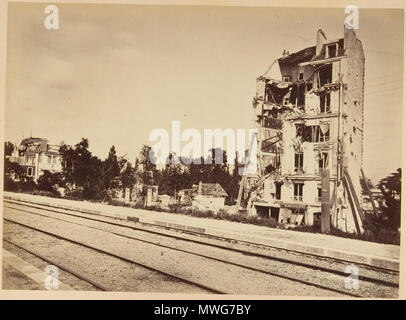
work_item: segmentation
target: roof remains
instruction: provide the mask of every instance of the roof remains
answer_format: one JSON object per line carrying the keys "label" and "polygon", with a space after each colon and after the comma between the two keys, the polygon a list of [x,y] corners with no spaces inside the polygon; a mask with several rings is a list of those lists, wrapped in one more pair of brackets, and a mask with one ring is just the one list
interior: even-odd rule
{"label": "roof remains", "polygon": [[228,195],[219,183],[201,183],[201,195],[213,196],[222,197],[227,197]]}
{"label": "roof remains", "polygon": [[297,52],[290,54],[287,56],[278,59],[279,63],[287,63],[287,64],[303,62],[310,61],[315,54],[316,52],[316,46],[312,46],[301,50]]}
{"label": "roof remains", "polygon": [[[314,61],[324,59],[325,55],[326,47],[332,43],[328,42],[322,45],[321,53],[316,56],[316,46],[309,47],[288,55],[284,57],[279,58],[277,62],[284,64],[295,64],[303,62]],[[344,38],[342,38],[337,40],[338,46],[338,52],[337,56],[342,56],[344,53]]]}

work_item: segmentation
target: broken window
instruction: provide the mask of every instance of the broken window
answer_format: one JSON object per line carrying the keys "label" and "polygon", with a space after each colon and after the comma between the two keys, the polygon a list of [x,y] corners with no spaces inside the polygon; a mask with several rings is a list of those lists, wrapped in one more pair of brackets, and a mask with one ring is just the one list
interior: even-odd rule
{"label": "broken window", "polygon": [[320,171],[323,170],[327,169],[328,167],[328,153],[326,152],[322,152],[319,156],[319,167]]}
{"label": "broken window", "polygon": [[327,56],[326,58],[332,58],[337,56],[337,51],[338,47],[336,43],[335,44],[329,45],[327,47],[327,52],[326,50]]}
{"label": "broken window", "polygon": [[325,142],[329,141],[330,134],[329,129],[330,127],[328,123],[322,123],[318,126],[319,128],[320,133],[318,138],[319,138],[317,142]]}
{"label": "broken window", "polygon": [[302,152],[298,152],[296,153],[295,154],[295,172],[302,172],[303,170],[303,154]]}
{"label": "broken window", "polygon": [[290,88],[289,84],[288,86],[284,86],[272,83],[268,83],[266,84],[265,93],[265,98],[267,102],[275,103],[276,104],[282,104],[283,100],[283,99],[289,92]]}
{"label": "broken window", "polygon": [[272,108],[271,110],[268,110],[268,117],[270,117],[276,119],[279,117],[280,119],[280,110],[276,108]]}
{"label": "broken window", "polygon": [[294,183],[294,200],[299,201],[303,201],[303,188],[304,184],[302,183]]}
{"label": "broken window", "polygon": [[304,106],[305,102],[305,96],[306,88],[306,84],[302,83],[300,84],[296,84],[292,86],[292,88],[290,96],[290,101],[292,104],[296,104],[299,106]]}
{"label": "broken window", "polygon": [[325,65],[319,69],[319,74],[320,86],[331,83],[332,81],[332,63]]}
{"label": "broken window", "polygon": [[312,133],[313,126],[306,126],[304,131],[303,140],[303,141],[312,142],[313,142],[313,131]]}
{"label": "broken window", "polygon": [[280,200],[281,198],[281,187],[282,183],[278,182],[275,182],[276,190],[276,191],[275,195],[276,199]]}
{"label": "broken window", "polygon": [[301,71],[298,75],[298,80],[301,81],[299,80],[304,80],[304,73],[302,72]]}
{"label": "broken window", "polygon": [[261,150],[265,152],[274,153],[278,152],[277,151],[277,147],[274,141],[266,140],[265,140],[261,142]]}
{"label": "broken window", "polygon": [[32,167],[28,167],[27,170],[27,176],[34,176],[34,171]]}
{"label": "broken window", "polygon": [[321,123],[323,124],[312,126],[306,126],[303,124],[296,124],[296,136],[298,137],[302,137],[302,141],[307,142],[319,143],[320,142],[325,142],[329,141],[330,134],[329,129],[329,124],[327,123]]}
{"label": "broken window", "polygon": [[264,127],[274,129],[281,130],[282,128],[282,123],[283,123],[281,119],[274,118],[270,117],[270,118],[265,119],[264,123]]}
{"label": "broken window", "polygon": [[295,124],[296,128],[296,137],[303,137],[304,135],[305,125],[303,124]]}
{"label": "broken window", "polygon": [[330,91],[329,93],[321,94],[320,97],[320,111],[321,113],[325,113],[330,112],[330,102],[331,100],[330,95]]}
{"label": "broken window", "polygon": [[289,96],[285,96],[283,99],[283,106],[288,106],[290,101],[290,97]]}
{"label": "broken window", "polygon": [[309,137],[307,141],[312,142],[318,142],[319,136],[319,130],[318,126],[308,126],[310,133]]}
{"label": "broken window", "polygon": [[303,84],[302,84],[298,86],[298,106],[303,106],[305,103],[305,96],[306,86]]}
{"label": "broken window", "polygon": [[291,76],[290,75],[287,75],[283,76],[283,82],[291,82]]}

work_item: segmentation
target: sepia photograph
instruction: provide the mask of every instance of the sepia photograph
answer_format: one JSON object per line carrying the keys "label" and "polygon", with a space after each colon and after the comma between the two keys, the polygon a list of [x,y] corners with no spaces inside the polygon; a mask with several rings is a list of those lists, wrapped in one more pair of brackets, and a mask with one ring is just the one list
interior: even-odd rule
{"label": "sepia photograph", "polygon": [[[2,293],[53,292],[94,294],[99,291],[138,294],[164,294],[169,299],[180,296],[185,299],[239,296],[320,299],[400,298],[402,160],[404,107],[404,8],[368,8],[346,3],[333,7],[207,5],[126,3],[29,2],[9,1],[6,8],[4,78],[4,127],[2,175]],[[207,304],[192,310],[158,305],[154,315],[203,315],[224,314],[224,306]],[[225,308],[228,314],[249,315],[251,305],[243,304]]]}

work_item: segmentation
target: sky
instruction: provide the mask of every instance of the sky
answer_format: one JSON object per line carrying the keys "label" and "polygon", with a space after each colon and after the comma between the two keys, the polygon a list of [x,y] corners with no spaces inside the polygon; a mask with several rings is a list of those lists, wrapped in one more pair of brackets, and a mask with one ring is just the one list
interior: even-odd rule
{"label": "sky", "polygon": [[[163,128],[170,132],[172,120],[180,120],[182,129],[195,128],[203,133],[203,129],[252,128],[252,99],[255,94],[256,78],[265,72],[272,61],[281,56],[284,49],[294,52],[315,44],[317,29],[321,28],[329,39],[343,38],[344,9],[175,6],[59,4],[59,30],[47,30],[44,26],[45,4],[9,3],[7,41],[5,139],[17,143],[24,137],[34,136],[74,145],[83,137],[88,138],[91,152],[105,160],[111,146],[115,145],[117,152],[133,161],[143,144],[155,144],[147,139],[154,128]],[[364,172],[375,182],[401,167],[403,70],[403,10],[360,9],[359,29],[355,33],[362,42],[366,59],[365,84],[364,143]]]}

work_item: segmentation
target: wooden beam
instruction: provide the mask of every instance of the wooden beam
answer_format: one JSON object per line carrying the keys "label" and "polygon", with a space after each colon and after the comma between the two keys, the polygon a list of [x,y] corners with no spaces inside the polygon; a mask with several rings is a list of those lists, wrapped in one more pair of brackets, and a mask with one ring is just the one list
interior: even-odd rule
{"label": "wooden beam", "polygon": [[352,199],[351,192],[348,183],[346,175],[343,180],[345,189],[346,189],[348,196],[352,212],[354,221],[356,228],[358,234],[361,234],[361,230],[359,225],[358,218],[356,213],[356,209]]}
{"label": "wooden beam", "polygon": [[378,217],[378,213],[376,208],[372,194],[369,187],[365,176],[364,173],[363,169],[361,167],[362,180],[363,178],[364,184],[365,186],[369,197],[371,201],[374,213],[376,217]]}
{"label": "wooden beam", "polygon": [[235,214],[238,214],[239,211],[241,206],[241,202],[243,194],[244,187],[246,180],[246,175],[244,174],[241,179],[240,182],[239,190],[237,200],[235,212]]}
{"label": "wooden beam", "polygon": [[322,64],[339,61],[340,60],[347,57],[348,56],[344,55],[342,56],[336,57],[319,60],[314,61],[310,61],[297,64],[300,66],[315,65]]}
{"label": "wooden beam", "polygon": [[360,215],[362,222],[364,222],[365,218],[364,214],[358,199],[350,176],[346,168],[342,168],[344,169],[344,174],[345,174],[348,181],[351,192],[354,199],[355,204]]}
{"label": "wooden beam", "polygon": [[322,171],[321,180],[322,195],[321,204],[321,232],[324,233],[330,233],[330,199],[330,174],[329,169],[327,169]]}

